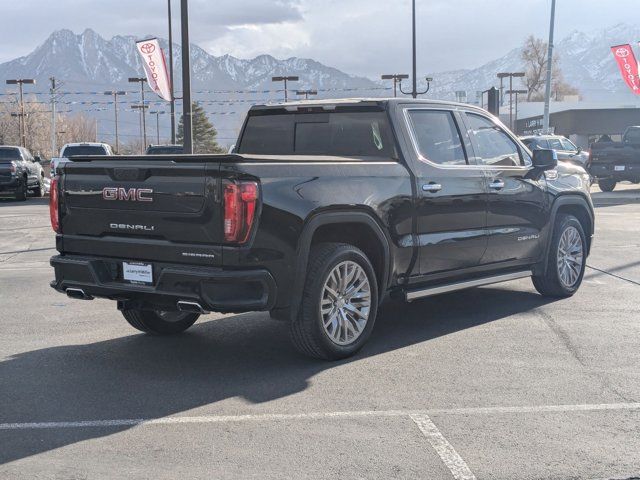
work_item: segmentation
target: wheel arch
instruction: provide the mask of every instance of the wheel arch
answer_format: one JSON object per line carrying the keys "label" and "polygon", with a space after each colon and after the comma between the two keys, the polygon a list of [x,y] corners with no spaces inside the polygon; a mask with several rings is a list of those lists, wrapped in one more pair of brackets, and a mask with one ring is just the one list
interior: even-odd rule
{"label": "wheel arch", "polygon": [[292,291],[292,297],[290,317],[294,319],[299,310],[302,293],[305,282],[310,251],[314,244],[325,242],[338,242],[347,243],[361,249],[370,260],[376,273],[379,290],[379,298],[382,299],[390,282],[391,262],[391,252],[389,240],[382,227],[372,214],[362,211],[333,211],[315,214],[306,223],[298,243],[295,279]]}

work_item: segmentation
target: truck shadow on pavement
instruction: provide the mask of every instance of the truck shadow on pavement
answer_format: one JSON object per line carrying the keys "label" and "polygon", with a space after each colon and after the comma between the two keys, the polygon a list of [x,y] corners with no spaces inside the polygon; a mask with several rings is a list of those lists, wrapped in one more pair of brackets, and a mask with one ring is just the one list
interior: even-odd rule
{"label": "truck shadow on pavement", "polygon": [[[18,354],[0,362],[0,423],[47,422],[165,417],[215,403],[231,397],[241,397],[252,403],[263,403],[304,391],[314,375],[337,366],[375,356],[535,309],[551,301],[530,291],[517,291],[494,288],[483,288],[436,297],[411,304],[388,303],[383,307],[372,336],[361,352],[352,359],[332,363],[308,359],[296,353],[289,342],[287,325],[270,319],[267,314],[244,314],[206,321],[206,317],[181,337],[164,338],[135,334],[96,343],[52,347]],[[113,435],[131,426],[91,428],[0,429],[0,464],[27,457],[85,440]],[[114,321],[124,321],[114,312]]]}

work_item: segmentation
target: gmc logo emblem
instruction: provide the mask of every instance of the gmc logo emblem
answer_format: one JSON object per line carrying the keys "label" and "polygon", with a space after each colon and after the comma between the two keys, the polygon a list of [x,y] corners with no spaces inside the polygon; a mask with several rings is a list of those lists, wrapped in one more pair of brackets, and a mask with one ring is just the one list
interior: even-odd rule
{"label": "gmc logo emblem", "polygon": [[122,201],[153,202],[153,198],[149,195],[153,194],[153,189],[149,189],[143,188],[139,189],[135,188],[126,189],[122,187],[105,187],[102,191],[102,196],[104,200],[113,201]]}

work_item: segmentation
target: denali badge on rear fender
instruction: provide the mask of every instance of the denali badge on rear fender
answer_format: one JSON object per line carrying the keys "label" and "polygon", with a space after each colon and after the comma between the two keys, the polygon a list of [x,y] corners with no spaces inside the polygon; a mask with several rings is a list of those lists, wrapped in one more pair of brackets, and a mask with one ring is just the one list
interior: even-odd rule
{"label": "denali badge on rear fender", "polygon": [[126,189],[122,187],[105,187],[102,191],[102,195],[103,199],[113,201],[117,200],[126,201],[153,202],[153,198],[149,196],[153,193],[153,189],[143,188],[139,189],[135,188]]}
{"label": "denali badge on rear fender", "polygon": [[139,225],[123,224],[111,223],[110,226],[111,229],[127,230],[134,231],[155,231],[155,226]]}

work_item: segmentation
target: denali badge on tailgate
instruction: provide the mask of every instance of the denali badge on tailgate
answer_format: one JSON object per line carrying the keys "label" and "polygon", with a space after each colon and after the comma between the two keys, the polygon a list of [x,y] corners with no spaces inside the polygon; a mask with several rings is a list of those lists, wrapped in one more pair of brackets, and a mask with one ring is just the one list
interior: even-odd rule
{"label": "denali badge on tailgate", "polygon": [[143,188],[139,189],[135,188],[126,189],[122,187],[105,187],[102,191],[102,196],[104,200],[117,201],[115,200],[128,201],[149,202],[153,202],[153,198],[149,196],[153,193],[153,189]]}

